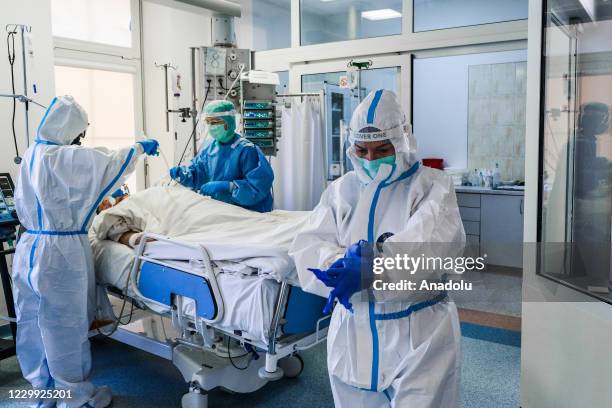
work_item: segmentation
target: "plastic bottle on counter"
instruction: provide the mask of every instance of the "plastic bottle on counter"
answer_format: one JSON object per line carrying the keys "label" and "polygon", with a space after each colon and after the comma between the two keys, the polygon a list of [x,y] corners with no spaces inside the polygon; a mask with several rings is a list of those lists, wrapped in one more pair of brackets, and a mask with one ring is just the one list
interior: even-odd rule
{"label": "plastic bottle on counter", "polygon": [[474,169],[474,172],[471,173],[470,180],[469,180],[472,186],[477,187],[481,186],[480,185],[480,177],[479,177],[477,169]]}
{"label": "plastic bottle on counter", "polygon": [[500,186],[501,182],[501,175],[498,162],[497,164],[496,162],[495,168],[493,172],[493,179],[492,188],[494,188],[494,189]]}
{"label": "plastic bottle on counter", "polygon": [[491,170],[485,170],[484,185],[485,188],[493,188],[493,174]]}

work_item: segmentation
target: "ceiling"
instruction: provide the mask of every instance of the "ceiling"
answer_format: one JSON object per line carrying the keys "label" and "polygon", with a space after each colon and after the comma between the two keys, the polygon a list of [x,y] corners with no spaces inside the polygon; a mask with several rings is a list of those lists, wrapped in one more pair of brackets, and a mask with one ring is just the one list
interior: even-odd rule
{"label": "ceiling", "polygon": [[[583,23],[595,21],[612,20],[612,0],[551,0],[549,6],[557,17],[562,20],[563,23],[567,24],[575,22],[581,22]],[[594,3],[593,10],[589,13],[583,4]]]}
{"label": "ceiling", "polygon": [[[320,0],[301,0],[302,9],[305,9],[308,13],[322,15],[326,16],[342,14],[346,13],[350,6],[354,6],[359,10],[370,10],[387,8],[391,8],[401,12],[402,8],[402,0],[334,0],[325,2]],[[257,1],[264,1],[282,8],[289,8],[291,0],[253,0],[255,7]]]}

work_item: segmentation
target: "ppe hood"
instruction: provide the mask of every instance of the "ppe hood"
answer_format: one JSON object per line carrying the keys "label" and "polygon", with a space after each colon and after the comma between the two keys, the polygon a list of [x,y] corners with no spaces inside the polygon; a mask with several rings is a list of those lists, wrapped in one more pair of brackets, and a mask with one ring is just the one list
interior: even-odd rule
{"label": "ppe hood", "polygon": [[68,145],[80,134],[88,128],[88,116],[84,109],[76,102],[72,96],[60,96],[53,99],[41,121],[37,133],[37,140],[50,142],[62,145]]}

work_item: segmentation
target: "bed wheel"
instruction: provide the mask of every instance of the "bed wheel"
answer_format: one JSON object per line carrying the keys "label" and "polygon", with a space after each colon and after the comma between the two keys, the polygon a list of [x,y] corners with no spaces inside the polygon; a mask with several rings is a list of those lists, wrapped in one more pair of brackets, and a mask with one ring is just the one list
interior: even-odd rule
{"label": "bed wheel", "polygon": [[208,408],[208,395],[194,392],[190,392],[183,395],[181,402],[181,408]]}
{"label": "bed wheel", "polygon": [[295,354],[286,357],[278,361],[278,366],[283,370],[285,378],[296,378],[302,373],[304,366],[304,362],[299,354]]}

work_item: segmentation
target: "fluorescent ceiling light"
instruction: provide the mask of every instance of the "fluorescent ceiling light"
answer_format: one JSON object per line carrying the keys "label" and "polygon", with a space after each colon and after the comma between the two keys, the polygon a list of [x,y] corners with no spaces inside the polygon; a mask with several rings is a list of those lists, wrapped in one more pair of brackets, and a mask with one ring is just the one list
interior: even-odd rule
{"label": "fluorescent ceiling light", "polygon": [[361,14],[362,18],[369,20],[376,21],[389,19],[398,18],[402,17],[402,14],[392,9],[380,9],[376,10],[364,11]]}
{"label": "fluorescent ceiling light", "polygon": [[583,7],[586,13],[588,14],[591,21],[596,21],[595,10],[596,12],[596,7],[594,3],[594,0],[579,0]]}
{"label": "fluorescent ceiling light", "polygon": [[322,2],[331,2],[336,0],[319,0]]}

